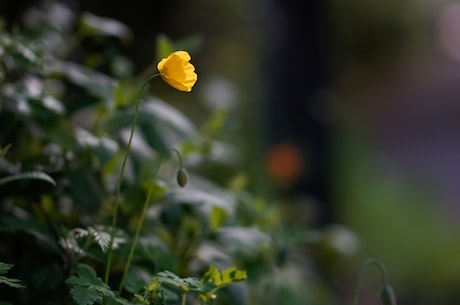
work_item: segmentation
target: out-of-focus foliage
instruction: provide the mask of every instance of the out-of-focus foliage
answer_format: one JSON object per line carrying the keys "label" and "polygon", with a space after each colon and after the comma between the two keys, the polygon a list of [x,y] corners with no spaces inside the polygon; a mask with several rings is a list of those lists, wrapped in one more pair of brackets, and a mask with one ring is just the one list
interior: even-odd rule
{"label": "out-of-focus foliage", "polygon": [[[309,273],[308,258],[297,251],[297,245],[304,245],[322,240],[322,235],[292,228],[282,220],[282,212],[269,201],[247,191],[244,174],[233,170],[239,148],[218,138],[227,118],[225,109],[213,109],[201,128],[178,108],[146,91],[140,107],[138,123],[120,193],[120,207],[114,243],[113,261],[108,284],[102,281],[110,240],[110,227],[118,176],[134,113],[134,106],[143,79],[133,75],[133,65],[118,49],[120,44],[128,43],[134,34],[118,21],[87,14],[78,15],[62,4],[50,2],[42,8],[32,8],[25,22],[11,30],[7,27],[0,30],[0,261],[13,265],[10,276],[22,282],[16,287],[0,286],[0,294],[7,304],[139,304],[142,300],[137,297],[157,273],[166,270],[179,279],[204,276],[202,285],[220,289],[214,304],[326,304],[334,300],[327,287],[315,281],[315,276]],[[123,291],[115,292],[121,278],[148,190],[152,190],[146,218]],[[178,48],[198,52],[201,39],[197,36],[176,43],[163,36],[158,39],[158,57]],[[181,153],[183,165],[189,174],[185,188],[175,182],[179,165],[172,148]],[[165,289],[159,294],[170,304],[172,291]],[[220,170],[219,177],[227,177],[226,181],[213,181],[214,170]],[[239,270],[247,270],[247,281],[227,286],[246,278]],[[210,269],[214,265],[225,270]],[[84,48],[88,44],[97,48]]]}

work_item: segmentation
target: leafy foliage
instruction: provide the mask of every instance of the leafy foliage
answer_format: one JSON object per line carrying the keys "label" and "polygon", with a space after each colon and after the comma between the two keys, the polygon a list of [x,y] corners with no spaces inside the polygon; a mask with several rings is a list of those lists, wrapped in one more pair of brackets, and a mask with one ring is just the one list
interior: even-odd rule
{"label": "leafy foliage", "polygon": [[[69,304],[73,301],[79,305],[101,304],[105,298],[106,304],[167,304],[181,302],[245,305],[262,303],[272,305],[280,303],[288,291],[295,295],[278,274],[287,274],[300,263],[294,256],[287,258],[301,238],[294,240],[282,221],[279,206],[248,191],[248,182],[240,163],[241,149],[221,135],[229,130],[232,109],[205,109],[202,121],[186,114],[187,104],[182,108],[168,92],[159,90],[161,97],[154,95],[155,82],[149,85],[142,96],[137,124],[120,189],[120,205],[112,249],[113,261],[107,280],[99,278],[106,268],[111,239],[109,226],[112,222],[119,171],[127,145],[143,75],[134,75],[133,62],[122,53],[120,46],[129,43],[135,34],[119,21],[82,12],[75,12],[60,2],[47,1],[43,6],[35,7],[28,13],[35,18],[14,26],[14,31],[0,26],[0,175],[0,257],[15,265],[15,274],[21,281],[0,276],[0,282],[12,287],[28,287],[10,295],[0,286],[0,295],[8,295],[8,302],[15,304]],[[161,34],[157,41],[157,57],[164,57],[172,51],[182,49],[197,53],[202,42],[200,34],[175,41]],[[310,277],[295,274],[296,293],[306,290],[313,296],[317,290],[310,283]],[[139,232],[139,242],[135,244],[134,237],[145,203],[145,220]],[[185,186],[183,177],[177,185],[176,177],[179,167],[188,172]],[[191,108],[200,102],[200,95],[194,92],[189,95]],[[117,291],[125,270],[129,268],[126,284]],[[220,270],[215,266],[237,266],[243,270],[232,268]],[[171,152],[172,147],[180,153],[181,162]],[[3,275],[12,265],[0,265]],[[54,18],[55,11],[68,18]],[[131,266],[126,267],[128,257],[132,258]],[[306,304],[300,297],[297,304]]]}
{"label": "leafy foliage", "polygon": [[54,186],[55,186],[55,182],[50,176],[45,173],[41,172],[24,172],[26,173],[22,173],[13,175],[0,179],[0,186],[4,184],[10,183],[14,181],[21,180],[34,179],[44,181],[49,183]]}
{"label": "leafy foliage", "polygon": [[79,305],[91,305],[95,303],[102,304],[103,298],[107,296],[108,297],[114,297],[114,293],[111,291],[110,287],[105,284],[100,278],[98,278],[93,268],[85,264],[78,264],[76,270],[76,276],[72,276],[66,280],[66,284],[71,285],[70,293],[75,302]]}
{"label": "leafy foliage", "polygon": [[171,287],[181,292],[184,298],[185,294],[189,292],[194,292],[198,293],[201,300],[205,303],[216,298],[216,293],[219,289],[239,281],[246,280],[247,276],[245,271],[238,270],[234,267],[220,271],[216,266],[211,265],[208,271],[205,273],[201,279],[190,277],[182,278],[167,270],[159,272],[144,286],[144,295],[138,295],[139,300],[144,304],[149,304],[153,303],[164,304],[165,300],[165,297],[168,293],[167,287]]}
{"label": "leafy foliage", "polygon": [[21,284],[21,281],[17,279],[9,278],[2,275],[7,273],[7,271],[13,267],[13,265],[0,262],[0,284],[5,284],[11,287],[16,288],[25,288],[25,286]]}
{"label": "leafy foliage", "polygon": [[221,288],[231,284],[235,282],[246,280],[247,276],[246,271],[238,270],[234,267],[220,271],[218,268],[213,265],[212,264],[207,272],[206,272],[201,281],[203,283],[213,283],[216,287]]}

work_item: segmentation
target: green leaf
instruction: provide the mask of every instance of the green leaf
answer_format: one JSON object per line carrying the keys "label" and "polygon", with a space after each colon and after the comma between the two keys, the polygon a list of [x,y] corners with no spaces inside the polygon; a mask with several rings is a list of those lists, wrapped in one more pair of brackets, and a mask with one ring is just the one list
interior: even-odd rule
{"label": "green leaf", "polygon": [[175,274],[169,271],[162,271],[158,273],[157,272],[156,279],[157,277],[159,283],[166,285],[170,285],[179,288],[184,291],[195,290],[193,291],[198,291],[200,286],[200,282],[198,279],[194,278],[181,278]]}
{"label": "green leaf", "polygon": [[184,50],[188,51],[192,55],[196,53],[202,46],[204,41],[204,37],[203,36],[199,34],[195,34],[181,39],[174,42],[174,49],[177,50]]}
{"label": "green leaf", "polygon": [[161,286],[161,284],[158,277],[156,276],[155,276],[146,284],[144,288],[145,290],[146,291],[150,293],[155,293],[159,291]]}
{"label": "green leaf", "polygon": [[200,283],[212,283],[219,287],[219,288],[227,286],[235,282],[246,280],[247,276],[246,271],[238,270],[234,267],[229,268],[221,271],[214,265],[211,265],[207,272],[204,275]]}
{"label": "green leaf", "polygon": [[110,234],[94,227],[88,227],[88,233],[90,237],[94,239],[95,242],[99,245],[103,252],[107,251],[109,247],[111,237]]}
{"label": "green leaf", "polygon": [[13,265],[12,264],[8,264],[1,262],[0,263],[0,284],[5,284],[11,287],[16,288],[24,288],[27,286],[22,285],[20,280],[6,277],[1,275],[7,273],[7,271],[13,267]]}
{"label": "green leaf", "polygon": [[1,262],[0,263],[0,275],[6,274],[8,270],[12,268],[13,266],[12,264],[8,264]]}
{"label": "green leaf", "polygon": [[90,211],[96,211],[99,207],[105,195],[104,193],[104,189],[101,184],[101,181],[91,172],[84,168],[76,168],[68,171],[69,188],[74,195],[77,199],[77,203],[80,204]]}
{"label": "green leaf", "polygon": [[217,244],[229,254],[250,257],[255,257],[260,254],[261,251],[270,247],[272,243],[271,237],[257,228],[253,227],[248,227],[231,226],[227,227],[222,227],[218,229],[216,238]]}
{"label": "green leaf", "polygon": [[146,284],[151,277],[151,275],[150,275],[141,268],[140,267],[132,266],[129,271],[127,275],[124,288],[129,292],[134,293],[139,293],[146,285]]}
{"label": "green leaf", "polygon": [[209,217],[209,221],[211,229],[211,231],[215,232],[219,227],[221,227],[225,220],[227,216],[227,215],[226,211],[222,208],[217,206],[213,206],[211,209],[211,212]]}
{"label": "green leaf", "polygon": [[105,166],[108,162],[112,160],[116,154],[118,150],[118,144],[113,140],[107,137],[97,137],[90,133],[89,131],[82,128],[77,128],[76,131],[77,141],[84,147],[89,147],[94,154],[97,158],[101,167]]}
{"label": "green leaf", "polygon": [[234,212],[234,208],[236,204],[235,199],[232,195],[223,191],[220,193],[214,193],[209,191],[205,191],[189,188],[184,189],[174,189],[166,195],[166,201],[170,204],[190,204],[196,208],[201,210],[205,213],[211,213],[212,208],[215,207],[222,209],[228,215],[232,215]]}
{"label": "green leaf", "polygon": [[119,296],[111,297],[113,296],[108,296],[106,299],[106,304],[109,305],[133,305],[133,303]]}
{"label": "green leaf", "polygon": [[80,31],[85,35],[89,36],[102,37],[106,36],[119,38],[122,42],[128,43],[132,38],[132,33],[130,29],[124,24],[117,20],[104,17],[97,16],[93,14],[89,13],[84,13],[80,21]]}
{"label": "green leaf", "polygon": [[223,127],[227,119],[228,115],[228,110],[224,108],[220,108],[215,111],[212,115],[205,123],[202,128],[202,135],[209,138],[214,138],[220,131]]}
{"label": "green leaf", "polygon": [[155,276],[145,285],[144,289],[144,293],[142,296],[138,294],[134,294],[140,302],[145,305],[155,304],[162,305],[166,305],[166,303],[164,295],[165,290],[161,288],[161,284],[159,281],[157,276]]}
{"label": "green leaf", "polygon": [[[138,125],[144,139],[148,145],[158,151],[165,152],[169,151],[169,147],[176,146],[177,143],[186,139],[194,139],[198,136],[198,132],[190,119],[177,109],[160,100],[151,98],[141,104],[139,110]],[[112,133],[117,132],[124,128],[130,127],[134,116],[134,109],[130,109],[126,111],[118,111],[104,126],[105,132]]]}
{"label": "green leaf", "polygon": [[18,174],[8,176],[1,179],[0,180],[0,186],[14,181],[23,180],[30,180],[30,179],[43,181],[48,183],[54,186],[56,185],[56,183],[53,178],[52,178],[47,174],[43,172],[33,171],[29,172],[26,172]]}
{"label": "green leaf", "polygon": [[97,277],[96,273],[93,268],[87,265],[83,264],[78,264],[76,270],[77,276],[72,276],[66,280],[66,284],[68,284],[72,286],[70,293],[75,302],[79,305],[91,305],[95,303],[101,304],[104,296],[115,298],[115,294],[110,289],[101,279]]}
{"label": "green leaf", "polygon": [[0,147],[0,158],[3,158],[6,154],[10,148],[11,147],[11,143],[9,144],[4,147]]}
{"label": "green leaf", "polygon": [[[162,239],[156,236],[148,235],[149,236],[141,237],[136,248],[136,252],[139,256],[144,258],[150,262],[156,265],[161,266],[165,269],[173,269],[177,260],[177,253],[173,253]],[[151,278],[150,276],[147,280]]]}
{"label": "green leaf", "polygon": [[189,118],[176,108],[168,104],[157,99],[150,99],[150,101],[144,103],[139,116],[139,120],[145,122],[152,122],[152,119],[160,124],[160,127],[163,126],[167,127],[173,131],[177,134],[185,138],[191,137],[195,137],[197,134],[195,126]]}
{"label": "green leaf", "polygon": [[196,35],[192,35],[182,39],[173,42],[170,38],[163,34],[160,34],[157,38],[156,45],[157,61],[158,61],[169,56],[172,52],[180,50],[185,50],[192,54],[197,52],[201,47],[204,41],[203,36],[198,34]]}
{"label": "green leaf", "polygon": [[22,285],[20,280],[16,279],[8,278],[9,277],[0,276],[0,284],[5,284],[11,287],[16,288],[24,288],[27,286]]}
{"label": "green leaf", "polygon": [[[64,77],[74,84],[87,90],[92,95],[101,98],[105,101],[112,101],[113,99],[115,81],[113,79],[106,75],[97,71],[75,63],[56,60],[54,60],[46,66],[48,74],[55,76],[60,76]],[[72,113],[82,109],[81,108],[88,106],[86,103],[78,102],[80,103],[75,103],[74,107],[68,107],[67,112]],[[99,100],[93,101],[98,102]]]}
{"label": "green leaf", "polygon": [[157,61],[158,61],[169,56],[174,50],[174,46],[172,42],[166,35],[162,34],[160,34],[157,38],[156,45]]}
{"label": "green leaf", "polygon": [[53,251],[58,254],[60,254],[61,250],[57,240],[52,232],[49,227],[42,224],[35,219],[24,219],[16,216],[10,215],[4,215],[0,217],[0,232],[9,232],[22,231],[34,236],[38,243],[41,247],[46,248]]}
{"label": "green leaf", "polygon": [[143,185],[146,191],[150,191],[152,192],[151,197],[151,201],[155,201],[156,199],[160,198],[165,195],[167,190],[167,186],[166,183],[160,180],[151,180],[143,183]]}

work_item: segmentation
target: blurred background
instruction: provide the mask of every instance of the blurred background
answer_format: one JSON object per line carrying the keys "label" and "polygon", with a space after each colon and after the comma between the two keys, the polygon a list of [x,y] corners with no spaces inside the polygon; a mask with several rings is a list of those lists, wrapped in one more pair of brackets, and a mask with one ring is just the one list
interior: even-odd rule
{"label": "blurred background", "polygon": [[[339,254],[332,254],[318,243],[305,250],[321,279],[345,298],[340,304],[349,303],[360,265],[367,257],[377,257],[385,264],[400,304],[459,304],[460,297],[460,156],[460,2],[444,0],[347,0],[252,0],[106,1],[62,1],[0,0],[0,14],[7,27],[13,29],[17,24],[33,22],[45,7],[56,24],[71,24],[66,31],[73,31],[76,23],[66,22],[87,13],[118,20],[130,30],[129,40],[116,46],[131,62],[135,74],[141,76],[155,69],[157,37],[165,35],[173,41],[188,38],[197,46],[191,57],[200,77],[194,91],[185,97],[159,83],[152,84],[152,92],[168,96],[168,101],[182,109],[199,125],[212,110],[223,107],[229,111],[229,121],[222,136],[240,149],[234,171],[245,171],[251,191],[276,200],[284,208],[286,221],[296,226],[321,230],[328,233]],[[80,40],[83,48],[97,50],[97,44]],[[375,301],[368,292],[361,301]],[[214,172],[217,182],[227,179]]]}

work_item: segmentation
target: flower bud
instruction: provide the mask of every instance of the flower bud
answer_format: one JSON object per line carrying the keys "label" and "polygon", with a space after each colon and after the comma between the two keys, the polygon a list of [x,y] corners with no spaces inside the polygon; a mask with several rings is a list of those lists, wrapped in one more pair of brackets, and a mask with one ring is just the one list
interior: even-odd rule
{"label": "flower bud", "polygon": [[178,171],[177,174],[177,182],[180,187],[184,187],[187,184],[188,180],[188,173],[186,169],[181,167]]}
{"label": "flower bud", "polygon": [[390,285],[386,284],[383,288],[380,295],[382,301],[384,305],[397,305],[396,298],[394,291]]}
{"label": "flower bud", "polygon": [[167,57],[163,59],[158,63],[157,67],[163,80],[171,86],[178,90],[183,91],[190,92],[197,80],[197,75],[195,72],[195,67],[190,63],[191,57],[189,53],[185,51],[176,51]]}

